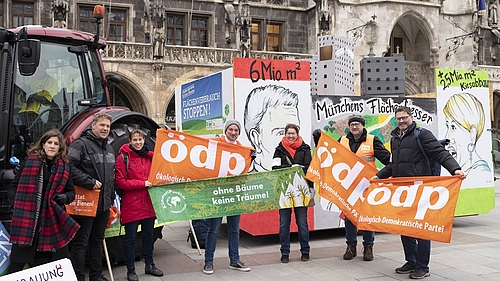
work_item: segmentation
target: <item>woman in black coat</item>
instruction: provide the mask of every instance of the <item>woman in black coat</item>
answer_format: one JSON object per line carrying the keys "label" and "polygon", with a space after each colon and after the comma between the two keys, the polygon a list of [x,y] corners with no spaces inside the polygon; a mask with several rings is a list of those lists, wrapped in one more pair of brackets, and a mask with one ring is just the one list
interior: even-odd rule
{"label": "woman in black coat", "polygon": [[[293,165],[301,165],[305,174],[312,159],[310,146],[305,143],[299,135],[299,127],[294,124],[288,124],[285,128],[285,135],[275,151],[273,158],[273,164],[272,169],[279,169],[289,167]],[[307,207],[293,207],[295,215],[296,223],[298,227],[298,235],[300,244],[301,258],[302,261],[308,261],[310,249],[309,242],[309,232],[307,218]],[[286,263],[289,261],[290,247],[290,227],[292,208],[279,209],[280,219],[280,228],[279,232],[281,257],[281,262]]]}

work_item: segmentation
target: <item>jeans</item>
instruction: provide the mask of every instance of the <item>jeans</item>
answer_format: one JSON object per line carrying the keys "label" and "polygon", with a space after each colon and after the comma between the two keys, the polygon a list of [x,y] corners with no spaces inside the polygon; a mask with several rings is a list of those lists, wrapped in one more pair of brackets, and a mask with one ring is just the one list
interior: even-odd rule
{"label": "jeans", "polygon": [[[240,221],[240,215],[233,216],[227,216],[228,242],[228,252],[230,260],[230,264],[234,264],[240,262],[239,251],[239,243]],[[205,246],[205,264],[213,264],[214,254],[216,247],[216,243],[217,237],[219,233],[222,221],[222,217],[218,218],[214,218],[210,219],[209,229],[207,234],[207,238]]]}
{"label": "jeans", "polygon": [[105,211],[99,211],[96,213],[96,217],[91,217],[77,216],[73,217],[80,226],[80,228],[77,232],[71,244],[71,255],[70,253],[71,260],[76,276],[78,280],[85,280],[85,275],[84,270],[86,249],[88,245],[88,260],[90,268],[90,272],[89,276],[91,281],[101,276],[102,274],[102,266],[103,246],[104,234],[109,214],[109,209]]}
{"label": "jeans", "polygon": [[428,272],[429,270],[428,263],[429,265],[430,258],[431,244],[430,240],[427,240],[405,236],[401,236],[401,239],[405,255],[405,260],[411,263],[415,264],[415,269],[421,269]]}
{"label": "jeans", "polygon": [[[357,245],[357,229],[355,225],[346,218],[345,221],[346,244],[352,244]],[[372,245],[374,244],[375,234],[373,231],[364,231],[366,230],[362,231],[363,237],[363,245]]]}
{"label": "jeans", "polygon": [[[309,241],[309,234],[307,218],[307,207],[293,207],[295,215],[296,223],[298,227],[298,235],[300,246],[300,250],[302,254],[308,254],[310,250]],[[279,237],[281,246],[280,249],[282,255],[290,255],[290,227],[292,208],[287,208],[279,210],[280,218],[280,224]]]}
{"label": "jeans", "polygon": [[132,222],[125,224],[125,234],[123,243],[124,249],[124,255],[125,263],[128,269],[135,269],[135,247],[134,247],[136,239],[138,226],[139,224],[141,225],[142,239],[142,254],[146,265],[153,264],[153,233],[155,218],[149,218],[141,220]]}

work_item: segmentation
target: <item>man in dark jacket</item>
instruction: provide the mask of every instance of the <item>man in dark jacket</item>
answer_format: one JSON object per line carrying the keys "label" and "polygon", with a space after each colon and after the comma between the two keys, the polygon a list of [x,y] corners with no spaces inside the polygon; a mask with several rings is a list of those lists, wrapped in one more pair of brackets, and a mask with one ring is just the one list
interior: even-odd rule
{"label": "man in dark jacket", "polygon": [[[376,168],[375,159],[378,159],[382,164],[387,165],[390,159],[390,153],[384,146],[377,136],[369,135],[367,131],[364,127],[366,122],[362,116],[358,115],[353,115],[348,118],[349,133],[345,136],[343,136],[337,140],[344,146],[350,148],[351,151]],[[357,244],[357,230],[354,224],[349,219],[345,218],[345,224],[346,242],[347,246],[346,251],[343,256],[343,259],[350,260],[357,256],[357,252],[356,248]],[[373,246],[375,237],[375,233],[372,231],[363,231],[363,259],[366,261],[373,261]]]}
{"label": "man in dark jacket", "polygon": [[[410,108],[402,106],[395,110],[395,116],[398,127],[391,132],[391,151],[392,155],[390,163],[383,168],[374,178],[402,177],[421,176],[431,176],[431,169],[427,160],[421,150],[414,135],[416,124],[413,120]],[[403,266],[395,269],[396,273],[405,274],[411,273],[408,276],[413,279],[420,279],[430,276],[428,264],[429,264],[431,247],[429,240],[404,236],[401,236],[406,262]],[[444,167],[453,175],[461,175],[465,179],[465,175],[461,168],[451,155],[439,142],[429,130],[422,129],[419,137],[423,148],[426,154]]]}
{"label": "man in dark jacket", "polygon": [[96,215],[95,217],[81,216],[74,216],[74,219],[79,223],[81,227],[71,244],[71,260],[78,280],[85,281],[84,269],[86,249],[88,245],[88,259],[90,267],[90,281],[108,281],[102,273],[102,261],[104,233],[109,215],[109,210],[115,198],[114,185],[114,179],[115,157],[112,147],[108,144],[107,140],[110,130],[112,118],[109,114],[103,113],[97,113],[93,118],[92,125],[92,129],[86,131],[76,140],[70,145],[69,150],[70,161],[73,166],[72,171],[73,181],[75,185],[89,189],[99,189],[100,193]]}

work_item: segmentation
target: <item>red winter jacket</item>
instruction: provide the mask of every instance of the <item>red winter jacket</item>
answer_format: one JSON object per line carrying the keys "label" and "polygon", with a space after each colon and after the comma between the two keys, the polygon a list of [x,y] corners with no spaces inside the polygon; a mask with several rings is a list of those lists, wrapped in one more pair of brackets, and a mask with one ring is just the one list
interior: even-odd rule
{"label": "red winter jacket", "polygon": [[[148,218],[154,218],[156,215],[145,182],[148,178],[153,154],[152,150],[146,155],[140,156],[130,149],[128,142],[121,147],[116,161],[115,176],[116,186],[123,190],[121,205],[121,225]],[[128,174],[127,176],[126,168],[122,154],[128,155]]]}

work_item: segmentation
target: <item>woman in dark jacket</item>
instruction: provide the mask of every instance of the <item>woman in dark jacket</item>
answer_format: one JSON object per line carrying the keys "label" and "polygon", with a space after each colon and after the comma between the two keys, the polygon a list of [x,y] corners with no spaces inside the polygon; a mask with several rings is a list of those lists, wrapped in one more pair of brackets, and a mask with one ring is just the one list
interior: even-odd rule
{"label": "woman in dark jacket", "polygon": [[[310,146],[305,143],[299,135],[299,127],[294,124],[288,124],[285,128],[285,135],[275,151],[273,158],[272,170],[290,167],[293,165],[301,165],[305,174],[312,159]],[[298,228],[298,235],[300,244],[301,260],[305,261],[309,260],[309,254],[310,250],[309,241],[309,232],[307,218],[307,207],[293,207]],[[290,227],[292,208],[279,209],[280,219],[280,228],[279,232],[281,257],[281,262],[286,263],[289,261],[290,247]]]}
{"label": "woman in dark jacket", "polygon": [[152,186],[148,179],[153,153],[145,142],[145,133],[139,129],[135,129],[129,135],[129,143],[125,144],[120,148],[116,163],[115,175],[115,179],[117,187],[123,190],[121,201],[121,225],[125,225],[124,250],[124,256],[127,268],[127,277],[129,281],[137,281],[138,277],[135,271],[135,253],[134,246],[137,234],[138,225],[141,224],[143,257],[146,264],[145,269],[145,273],[155,276],[163,276],[163,272],[155,267],[153,260],[153,232],[156,215],[147,189]]}
{"label": "woman in dark jacket", "polygon": [[72,181],[67,147],[63,135],[56,129],[47,131],[35,145],[28,150],[28,158],[20,166],[19,170],[8,188],[9,199],[13,207],[13,214],[10,235],[10,241],[12,245],[12,251],[10,257],[9,273],[20,271],[27,264],[34,266],[64,258],[69,257],[68,244],[75,235],[80,226],[65,212],[64,205],[73,201],[75,197],[74,185]]}

